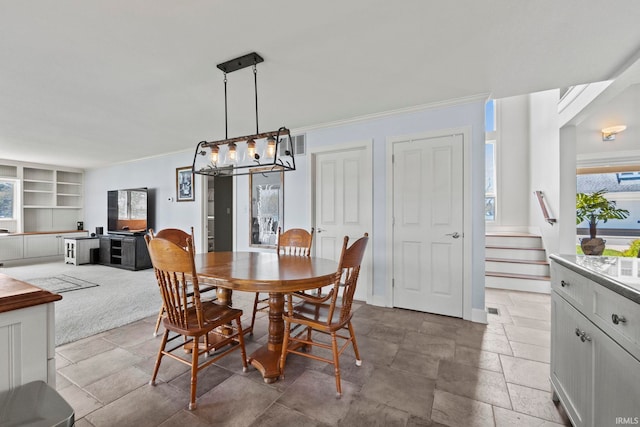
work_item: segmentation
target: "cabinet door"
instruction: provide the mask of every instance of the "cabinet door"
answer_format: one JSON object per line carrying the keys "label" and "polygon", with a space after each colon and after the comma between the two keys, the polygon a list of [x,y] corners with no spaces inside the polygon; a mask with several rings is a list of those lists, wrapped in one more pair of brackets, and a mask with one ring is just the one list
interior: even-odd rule
{"label": "cabinet door", "polygon": [[125,237],[122,242],[122,266],[128,268],[132,268],[132,269],[136,267],[136,241],[135,237]]}
{"label": "cabinet door", "polygon": [[575,331],[584,332],[591,337],[595,328],[587,319],[555,292],[552,292],[551,309],[551,380],[574,426],[583,426],[590,425],[591,395],[592,347],[589,341],[582,341]]}
{"label": "cabinet door", "polygon": [[64,242],[65,238],[84,237],[88,236],[86,232],[79,232],[77,233],[63,233],[59,235],[58,236],[58,255],[65,255],[65,251],[66,247]]}
{"label": "cabinet door", "polygon": [[102,264],[110,264],[111,251],[110,250],[110,239],[107,235],[103,237],[100,237],[99,252],[99,262]]}
{"label": "cabinet door", "polygon": [[24,257],[27,258],[51,256],[55,256],[60,254],[60,241],[63,240],[59,235],[51,234],[46,234],[42,235],[24,235]]}
{"label": "cabinet door", "polygon": [[19,259],[23,258],[23,236],[4,236],[0,238],[0,261]]}
{"label": "cabinet door", "polygon": [[48,367],[48,343],[54,338],[46,335],[50,330],[47,324],[49,304],[39,305],[0,313],[0,373],[0,392],[7,390],[32,381],[41,380],[47,382],[49,378]]}
{"label": "cabinet door", "polygon": [[593,399],[594,417],[593,426],[635,425],[640,423],[640,362],[632,356],[602,331],[596,329],[592,336],[593,355],[594,359],[593,367],[594,391]]}

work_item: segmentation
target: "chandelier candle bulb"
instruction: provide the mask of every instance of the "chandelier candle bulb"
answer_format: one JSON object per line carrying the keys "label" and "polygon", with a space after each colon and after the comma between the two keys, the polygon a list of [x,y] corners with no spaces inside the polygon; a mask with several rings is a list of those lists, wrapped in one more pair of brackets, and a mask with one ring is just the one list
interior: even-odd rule
{"label": "chandelier candle bulb", "polygon": [[237,148],[236,144],[232,142],[228,144],[228,149],[225,157],[224,164],[226,166],[232,166],[237,164]]}
{"label": "chandelier candle bulb", "polygon": [[267,142],[265,156],[266,158],[270,159],[274,158],[276,151],[276,143],[275,139],[271,136],[267,139]]}
{"label": "chandelier candle bulb", "polygon": [[247,141],[247,150],[248,156],[250,160],[255,159],[257,160],[256,155],[256,144],[255,140],[251,139]]}
{"label": "chandelier candle bulb", "polygon": [[219,148],[217,145],[215,145],[211,147],[211,156],[210,154],[212,164],[217,165],[218,162]]}

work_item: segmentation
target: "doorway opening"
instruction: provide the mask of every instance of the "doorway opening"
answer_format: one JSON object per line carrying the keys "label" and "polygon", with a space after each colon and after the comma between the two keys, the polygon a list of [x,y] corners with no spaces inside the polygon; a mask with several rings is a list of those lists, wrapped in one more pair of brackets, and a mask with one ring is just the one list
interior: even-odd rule
{"label": "doorway opening", "polygon": [[214,177],[206,177],[207,189],[206,222],[204,226],[205,234],[207,239],[206,246],[207,252],[233,251],[233,178],[230,176],[219,175]]}

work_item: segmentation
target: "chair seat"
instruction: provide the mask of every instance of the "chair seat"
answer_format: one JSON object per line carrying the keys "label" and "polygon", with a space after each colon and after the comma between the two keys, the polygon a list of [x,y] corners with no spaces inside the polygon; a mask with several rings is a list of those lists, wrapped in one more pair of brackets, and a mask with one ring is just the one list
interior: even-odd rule
{"label": "chair seat", "polygon": [[211,301],[203,301],[202,306],[205,323],[202,328],[198,328],[198,324],[195,307],[190,307],[187,312],[187,328],[184,328],[171,322],[168,317],[163,318],[163,323],[166,329],[187,336],[200,336],[213,329],[222,323],[229,323],[235,318],[243,315],[241,310],[221,305]]}
{"label": "chair seat", "polygon": [[328,332],[336,331],[343,328],[348,323],[351,318],[351,313],[342,322],[338,321],[341,308],[340,304],[335,305],[332,324],[327,324],[329,315],[330,304],[318,304],[307,302],[301,302],[294,306],[293,314],[290,318],[292,322],[308,325],[312,325],[317,329],[322,329]]}

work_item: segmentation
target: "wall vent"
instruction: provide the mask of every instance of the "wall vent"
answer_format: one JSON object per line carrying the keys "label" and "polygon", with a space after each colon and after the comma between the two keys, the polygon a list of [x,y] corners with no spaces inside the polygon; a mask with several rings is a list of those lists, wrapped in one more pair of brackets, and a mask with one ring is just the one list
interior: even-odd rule
{"label": "wall vent", "polygon": [[302,135],[296,135],[291,137],[292,139],[292,147],[294,156],[302,156],[306,154],[306,141],[305,134],[300,134]]}

